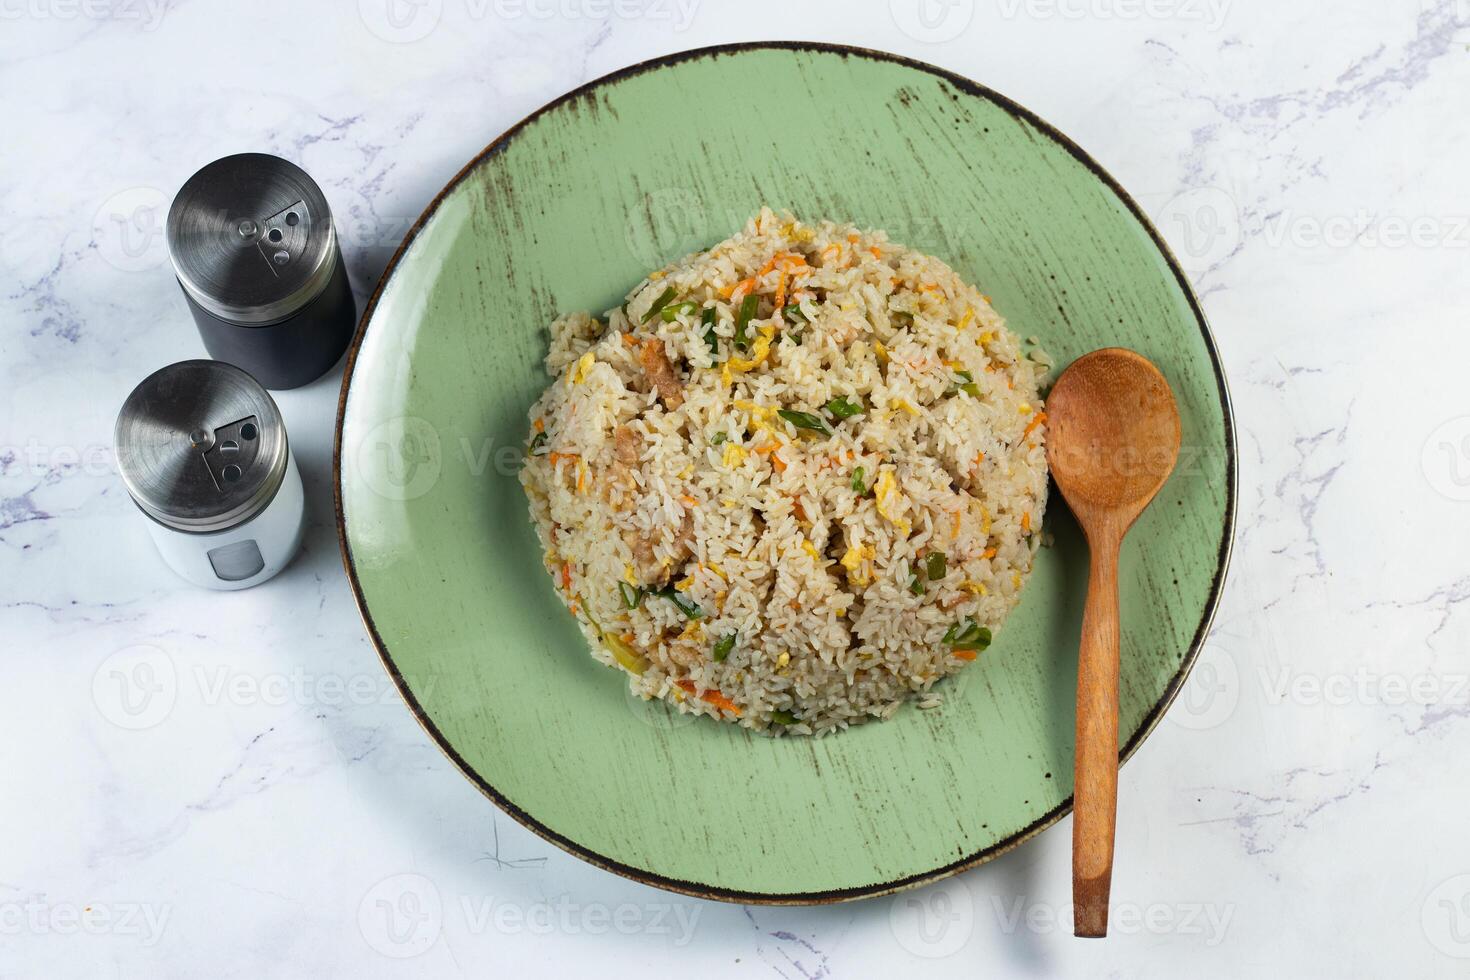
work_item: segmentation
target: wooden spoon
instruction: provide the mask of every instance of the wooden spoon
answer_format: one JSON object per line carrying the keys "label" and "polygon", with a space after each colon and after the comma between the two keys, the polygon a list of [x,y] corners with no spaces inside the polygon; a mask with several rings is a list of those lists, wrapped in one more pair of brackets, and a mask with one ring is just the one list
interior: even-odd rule
{"label": "wooden spoon", "polygon": [[1054,479],[1086,535],[1091,555],[1088,593],[1082,626],[1077,693],[1073,843],[1073,893],[1076,936],[1106,936],[1115,833],[1118,754],[1119,635],[1117,569],[1122,538],[1164,483],[1175,465],[1181,439],[1181,426],[1173,394],[1159,370],[1143,356],[1125,349],[1109,348],[1086,354],[1063,371],[1047,399],[1047,457]]}

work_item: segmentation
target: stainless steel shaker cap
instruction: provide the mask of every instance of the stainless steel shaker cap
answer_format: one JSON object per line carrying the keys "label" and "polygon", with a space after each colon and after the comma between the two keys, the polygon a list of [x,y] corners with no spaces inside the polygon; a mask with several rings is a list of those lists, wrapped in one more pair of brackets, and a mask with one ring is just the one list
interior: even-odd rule
{"label": "stainless steel shaker cap", "polygon": [[229,529],[253,517],[272,501],[287,472],[289,450],[285,428],[279,410],[265,389],[246,372],[225,362],[193,360],[170,365],[145,378],[126,399],[115,427],[116,459],[128,492],[145,513],[169,527],[188,532],[209,532]]}
{"label": "stainless steel shaker cap", "polygon": [[193,175],[173,199],[166,225],[166,238],[174,269],[183,288],[197,304],[221,319],[240,324],[263,325],[287,318],[319,295],[330,281],[337,255],[336,236],[327,201],[312,178],[291,162],[267,154],[247,153],[226,157],[209,164]]}

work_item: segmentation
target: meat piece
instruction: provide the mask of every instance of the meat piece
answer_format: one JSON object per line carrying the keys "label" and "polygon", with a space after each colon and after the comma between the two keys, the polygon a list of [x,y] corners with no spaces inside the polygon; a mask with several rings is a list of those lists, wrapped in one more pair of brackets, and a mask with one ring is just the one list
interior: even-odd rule
{"label": "meat piece", "polygon": [[675,410],[681,406],[683,401],[682,386],[678,379],[675,371],[665,352],[665,345],[660,338],[650,338],[642,342],[639,353],[640,364],[666,409]]}
{"label": "meat piece", "polygon": [[639,432],[626,425],[619,425],[614,431],[614,451],[617,461],[628,467],[633,467],[639,464],[642,447],[642,438]]}
{"label": "meat piece", "polygon": [[653,542],[640,533],[627,534],[627,540],[633,555],[637,575],[642,583],[660,588],[667,585],[676,570],[681,569],[693,552],[694,531],[692,513],[685,511],[683,520],[675,535],[670,563],[666,565],[655,558]]}

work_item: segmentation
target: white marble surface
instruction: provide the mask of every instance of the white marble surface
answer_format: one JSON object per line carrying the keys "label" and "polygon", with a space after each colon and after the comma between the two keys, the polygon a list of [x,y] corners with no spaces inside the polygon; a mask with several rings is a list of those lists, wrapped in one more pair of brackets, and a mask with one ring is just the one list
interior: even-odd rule
{"label": "white marble surface", "polygon": [[[1470,843],[1464,741],[1470,734],[1470,397],[1470,198],[1470,0],[1282,4],[1264,0],[922,0],[863,3],[606,0],[363,0],[213,4],[195,0],[0,0],[0,719],[0,974],[32,977],[545,975],[861,977],[917,967],[951,977],[1465,976],[1470,969]],[[329,439],[340,372],[280,398],[311,497],[306,553],[268,586],[222,598],[189,590],[159,563],[110,465],[110,425],[127,390],[155,366],[203,353],[167,266],[156,209],[198,165],[229,152],[257,149],[292,157],[319,179],[343,225],[352,277],[361,298],[424,203],[484,143],[540,104],[595,76],[650,56],[700,45],[772,37],[824,39],[895,50],[969,75],[1025,103],[1074,137],[1133,191],[1189,264],[1226,360],[1240,426],[1240,521],[1227,597],[1190,688],[1123,773],[1113,937],[1099,944],[1067,935],[1069,821],[1000,860],[918,894],[817,909],[746,908],[681,899],[604,873],[563,854],[498,813],[440,756],[395,697],[362,633],[339,562],[330,516]]]}

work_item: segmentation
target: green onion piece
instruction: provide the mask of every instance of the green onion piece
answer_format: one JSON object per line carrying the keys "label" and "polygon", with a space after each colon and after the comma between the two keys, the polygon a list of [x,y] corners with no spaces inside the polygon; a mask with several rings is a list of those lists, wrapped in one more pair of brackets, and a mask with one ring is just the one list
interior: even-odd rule
{"label": "green onion piece", "polygon": [[750,341],[748,329],[750,320],[755,316],[758,304],[758,297],[753,293],[745,296],[739,308],[735,323],[735,334],[734,341],[737,346],[743,349],[749,346]]}
{"label": "green onion piece", "polygon": [[927,576],[932,582],[941,580],[947,575],[947,562],[945,553],[937,551],[928,554],[926,561]]}
{"label": "green onion piece", "polygon": [[866,494],[865,471],[865,467],[859,466],[854,470],[850,484],[853,491],[861,495]]}
{"label": "green onion piece", "polygon": [[718,337],[714,329],[715,317],[715,309],[711,307],[705,309],[701,316],[700,323],[704,330],[702,338],[709,348],[713,359],[719,354]]}
{"label": "green onion piece", "polygon": [[970,382],[974,380],[972,375],[969,371],[961,370],[955,373],[966,382]]}
{"label": "green onion piece", "polygon": [[618,585],[622,600],[626,608],[631,610],[638,608],[642,601],[644,594],[644,590],[630,585],[626,582],[619,582]]}
{"label": "green onion piece", "polygon": [[942,642],[957,650],[984,650],[991,644],[992,634],[989,628],[980,626],[967,618],[952,625],[943,638]]}
{"label": "green onion piece", "polygon": [[814,431],[830,436],[831,432],[827,425],[820,417],[810,413],[782,409],[778,411],[779,416],[799,429],[804,429]]}
{"label": "green onion piece", "polygon": [[781,709],[773,709],[771,713],[771,720],[775,723],[788,726],[796,724],[797,718],[792,712]]}
{"label": "green onion piece", "polygon": [[823,406],[828,413],[840,420],[846,419],[864,412],[864,407],[861,401],[855,402],[845,396],[840,396],[831,400]]}
{"label": "green onion piece", "polygon": [[692,301],[685,301],[674,305],[665,307],[660,314],[662,321],[666,323],[671,323],[675,321],[679,315],[684,314],[691,313],[696,309],[698,304]]}
{"label": "green onion piece", "polygon": [[962,391],[971,397],[978,399],[980,395],[978,384],[970,382],[958,386],[958,390]]}
{"label": "green onion piece", "polygon": [[548,438],[548,434],[544,431],[536,434],[529,444],[527,451],[528,455],[534,455],[537,449],[544,445]]}
{"label": "green onion piece", "polygon": [[722,432],[716,432],[710,439],[710,445],[718,445],[727,441],[728,437],[726,433]]}
{"label": "green onion piece", "polygon": [[804,338],[802,331],[790,331],[784,336],[797,346],[802,346]]}
{"label": "green onion piece", "polygon": [[733,648],[737,638],[735,634],[731,634],[720,639],[715,645],[712,651],[712,659],[716,662],[722,662],[726,659]]}
{"label": "green onion piece", "polygon": [[788,319],[805,321],[808,319],[802,311],[799,303],[791,303],[784,307],[782,312]]}
{"label": "green onion piece", "polygon": [[644,316],[642,322],[647,322],[662,311],[675,294],[675,289],[671,286],[665,289],[655,300]]}
{"label": "green onion piece", "polygon": [[669,586],[653,594],[668,599],[689,619],[697,619],[701,617],[702,611],[698,605],[688,600],[673,587]]}
{"label": "green onion piece", "polygon": [[909,589],[915,596],[925,594],[926,588],[923,579],[917,573],[912,575]]}

